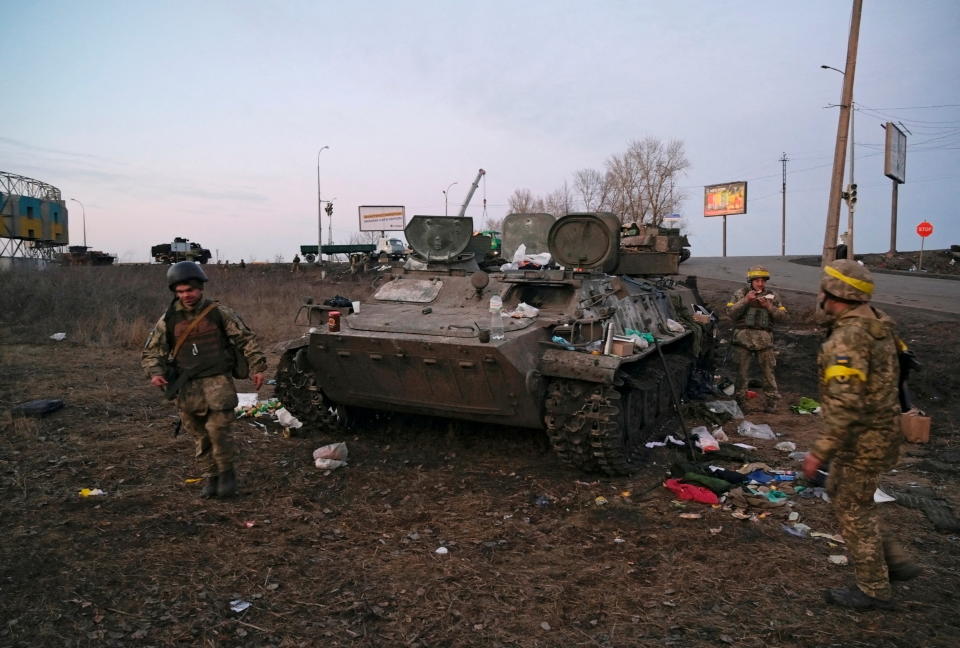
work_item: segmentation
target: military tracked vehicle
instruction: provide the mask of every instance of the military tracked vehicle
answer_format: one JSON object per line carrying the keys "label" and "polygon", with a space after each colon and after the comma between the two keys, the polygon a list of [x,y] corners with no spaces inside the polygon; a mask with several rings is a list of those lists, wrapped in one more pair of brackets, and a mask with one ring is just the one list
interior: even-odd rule
{"label": "military tracked vehicle", "polygon": [[[620,247],[620,222],[610,213],[579,213],[555,219],[537,215],[504,231],[521,231],[534,242],[545,240],[553,259],[546,266],[490,273],[480,271],[474,254],[467,251],[473,230],[472,218],[415,215],[404,232],[413,252],[356,312],[343,308],[337,325],[328,317],[331,308],[308,301],[298,311],[298,322],[311,326],[309,334],[288,343],[278,368],[277,392],[284,405],[308,425],[334,434],[343,426],[361,429],[372,413],[399,413],[545,430],[559,459],[584,471],[626,475],[641,466],[646,442],[674,415],[671,387],[681,394],[693,365],[706,354],[712,331],[711,317],[703,314],[694,278],[617,274],[624,253]],[[491,338],[491,296],[502,297],[504,339]],[[515,251],[519,243],[505,239],[504,246]],[[645,332],[655,343],[642,348]]]}

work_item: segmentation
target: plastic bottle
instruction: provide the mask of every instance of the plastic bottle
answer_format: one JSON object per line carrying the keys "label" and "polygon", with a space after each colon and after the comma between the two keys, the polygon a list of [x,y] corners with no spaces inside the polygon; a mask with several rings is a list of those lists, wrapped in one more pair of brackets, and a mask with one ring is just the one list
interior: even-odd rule
{"label": "plastic bottle", "polygon": [[502,301],[500,295],[494,295],[490,297],[489,308],[491,315],[490,336],[491,340],[503,340],[505,336],[502,317]]}

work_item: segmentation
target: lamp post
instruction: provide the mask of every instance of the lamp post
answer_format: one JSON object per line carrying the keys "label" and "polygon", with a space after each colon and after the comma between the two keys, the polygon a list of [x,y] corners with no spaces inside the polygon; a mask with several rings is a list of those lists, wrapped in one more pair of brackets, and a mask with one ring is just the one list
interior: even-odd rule
{"label": "lamp post", "polygon": [[82,202],[74,198],[69,199],[76,202],[81,205],[82,211],[83,235],[83,244],[86,249],[86,238],[85,215],[85,208]]}
{"label": "lamp post", "polygon": [[449,215],[448,214],[448,195],[449,189],[458,183],[454,181],[443,191],[445,203],[445,216]]}
{"label": "lamp post", "polygon": [[[850,108],[849,179],[846,191],[842,193],[842,197],[847,201],[848,211],[848,226],[846,242],[847,248],[847,258],[854,258],[854,215],[856,198],[855,191],[855,178],[854,174],[855,162],[855,143],[854,139],[855,129],[855,103],[852,97],[852,89],[851,91]],[[834,67],[826,65],[821,65],[821,69],[827,69],[835,71],[846,77],[844,72]]]}
{"label": "lamp post", "polygon": [[318,205],[318,240],[317,261],[317,265],[321,264],[322,260],[322,202],[320,188],[320,153],[330,148],[329,146],[325,145],[319,149],[317,156],[317,183]]}

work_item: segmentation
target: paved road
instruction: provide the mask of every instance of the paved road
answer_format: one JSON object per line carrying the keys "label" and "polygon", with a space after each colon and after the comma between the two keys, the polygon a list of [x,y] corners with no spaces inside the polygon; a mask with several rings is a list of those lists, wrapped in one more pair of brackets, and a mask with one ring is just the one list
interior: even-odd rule
{"label": "paved road", "polygon": [[[772,274],[771,287],[813,293],[817,292],[821,272],[818,267],[803,265],[791,262],[792,257],[693,257],[681,264],[681,272],[706,278],[739,282],[745,281],[746,268],[758,264],[766,266]],[[925,277],[921,275],[898,275],[874,272],[875,286],[874,302],[878,303],[919,308],[960,315],[960,281]]]}

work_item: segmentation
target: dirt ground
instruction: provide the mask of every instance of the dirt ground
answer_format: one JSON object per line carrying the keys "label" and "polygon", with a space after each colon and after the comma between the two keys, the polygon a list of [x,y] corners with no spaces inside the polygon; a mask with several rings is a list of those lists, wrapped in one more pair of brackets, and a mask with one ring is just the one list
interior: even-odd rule
{"label": "dirt ground", "polygon": [[[887,523],[925,569],[918,580],[896,585],[897,612],[855,613],[825,605],[821,590],[851,582],[852,569],[830,563],[829,556],[847,553],[834,539],[793,537],[782,529],[791,510],[816,532],[838,533],[827,503],[793,495],[789,505],[739,520],[730,508],[678,502],[661,484],[671,463],[685,458],[680,450],[656,449],[647,468],[627,479],[580,474],[554,459],[541,432],[444,424],[426,420],[394,421],[341,438],[285,437],[240,421],[235,426],[242,494],[232,501],[200,500],[191,440],[171,435],[174,410],[141,376],[138,349],[49,341],[45,334],[29,341],[0,337],[0,478],[4,494],[0,508],[0,644],[7,646],[719,646],[954,646],[960,633],[960,531],[938,531],[923,511],[893,503],[881,505]],[[902,310],[891,313],[925,366],[911,383],[920,406],[934,418],[930,444],[905,446],[904,460],[882,487],[933,494],[958,511],[960,329],[957,318]],[[779,378],[787,403],[816,394],[815,353],[820,338],[812,325],[793,321],[778,332]],[[806,449],[818,431],[818,418],[750,407],[746,415]],[[334,440],[348,443],[349,466],[327,473],[313,467],[311,451]],[[63,398],[67,407],[43,419],[11,419],[10,406],[37,398]],[[800,467],[770,442],[737,437],[735,423],[725,424],[727,435],[758,446],[754,456],[774,468]],[[338,293],[362,296],[368,284],[322,284],[301,277],[303,292],[322,299]],[[707,304],[719,309],[736,285],[700,281]],[[783,294],[784,301],[799,318],[813,307],[811,295]],[[80,497],[82,488],[102,488],[104,496]],[[231,611],[234,600],[251,604],[244,611]],[[279,339],[263,339],[264,349],[275,349]],[[272,372],[280,354],[269,353]],[[714,461],[731,469],[740,462]]]}

